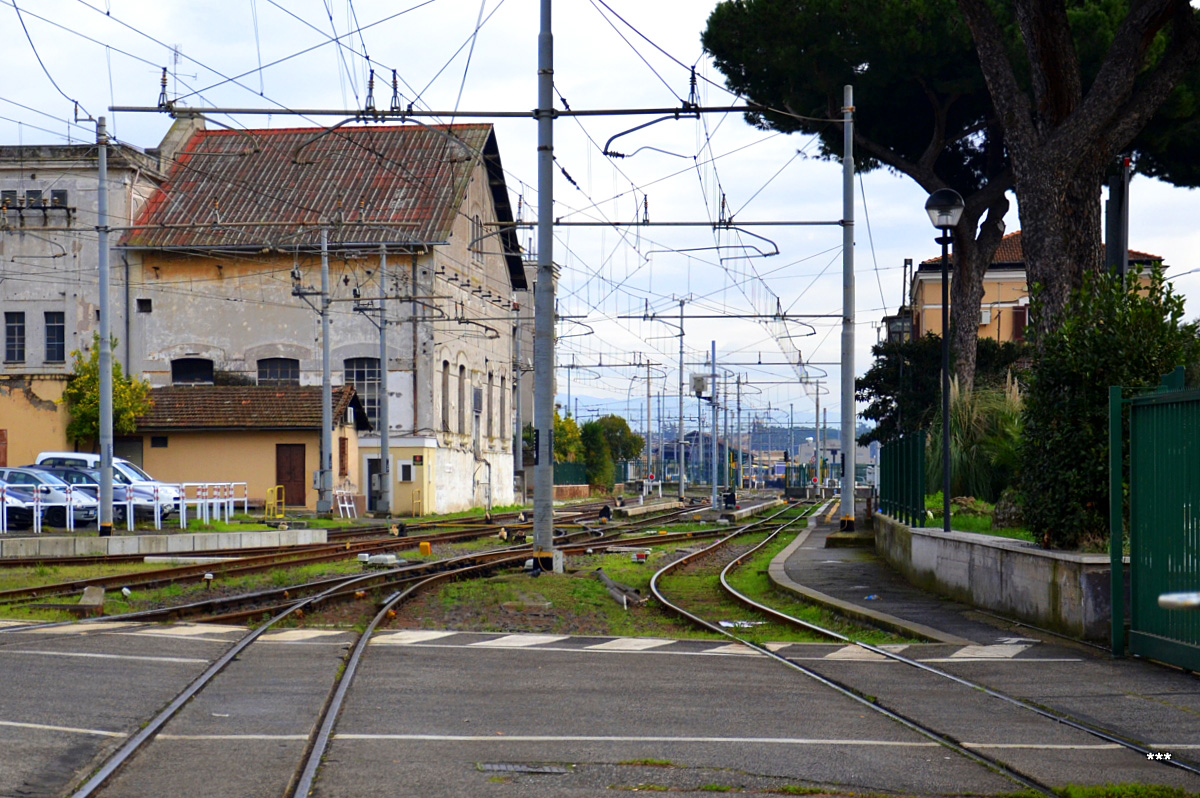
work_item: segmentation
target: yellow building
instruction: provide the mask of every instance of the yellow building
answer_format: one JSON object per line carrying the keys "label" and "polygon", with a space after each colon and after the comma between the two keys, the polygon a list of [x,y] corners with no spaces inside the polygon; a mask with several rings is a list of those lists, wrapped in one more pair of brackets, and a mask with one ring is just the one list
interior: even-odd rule
{"label": "yellow building", "polygon": [[[1023,341],[1028,317],[1029,294],[1020,231],[1004,236],[993,257],[991,265],[984,276],[978,335],[992,338],[1002,343]],[[911,286],[911,333],[917,337],[930,333],[941,336],[942,330],[941,256],[922,261],[913,276]],[[1130,250],[1129,255],[1130,268],[1142,271],[1162,262],[1161,256]],[[884,319],[889,330],[900,327],[905,315],[903,308],[900,314]]]}

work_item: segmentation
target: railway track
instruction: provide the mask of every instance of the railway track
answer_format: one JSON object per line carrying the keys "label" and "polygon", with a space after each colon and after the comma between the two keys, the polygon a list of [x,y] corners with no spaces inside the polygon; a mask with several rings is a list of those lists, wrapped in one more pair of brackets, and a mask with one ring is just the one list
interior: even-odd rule
{"label": "railway track", "polygon": [[[852,685],[853,674],[841,669],[838,679],[752,641],[692,611],[670,597],[669,575],[731,544],[759,524],[739,528],[714,543],[664,566],[651,578],[650,591],[665,610],[698,627],[722,635],[773,660],[797,674],[817,682],[984,767],[998,772],[1025,788],[1050,797],[1056,795],[1052,788],[1027,770],[1027,765],[1015,765],[1000,754],[988,754],[964,739],[964,731],[939,712],[888,694],[878,683]],[[1047,724],[1080,732],[1111,746],[1118,746],[1151,759],[1155,753],[1143,742],[1127,739],[1114,731],[1083,722],[1064,713],[1010,695],[891,650],[853,640],[839,632],[794,617],[747,597],[730,585],[727,576],[795,522],[781,523],[769,537],[723,566],[719,581],[726,595],[751,610],[778,623],[822,636],[910,668],[914,678],[928,683],[927,691],[956,691],[961,700],[982,700],[994,702],[996,713],[1028,714],[1034,724]],[[1178,756],[1169,760],[1170,766],[1200,776],[1200,764]],[[905,680],[906,687],[913,687],[911,680]]]}

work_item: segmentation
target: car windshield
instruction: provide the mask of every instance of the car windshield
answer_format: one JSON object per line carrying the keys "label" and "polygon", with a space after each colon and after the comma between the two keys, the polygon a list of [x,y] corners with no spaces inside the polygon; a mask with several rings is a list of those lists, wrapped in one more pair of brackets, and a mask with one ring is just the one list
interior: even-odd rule
{"label": "car windshield", "polygon": [[152,477],[132,463],[127,461],[118,463],[114,461],[114,472],[119,469],[125,473],[130,482],[135,481],[156,481]]}
{"label": "car windshield", "polygon": [[27,478],[19,480],[27,483],[33,482],[60,487],[68,485],[65,481],[56,475],[46,472],[36,472],[19,471],[12,472],[12,476],[24,475]]}

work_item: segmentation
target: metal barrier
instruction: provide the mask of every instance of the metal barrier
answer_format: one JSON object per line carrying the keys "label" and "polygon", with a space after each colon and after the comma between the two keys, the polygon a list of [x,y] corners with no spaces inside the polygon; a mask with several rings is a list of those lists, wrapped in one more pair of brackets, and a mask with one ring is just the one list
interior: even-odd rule
{"label": "metal barrier", "polygon": [[284,518],[285,495],[285,488],[281,485],[277,485],[268,489],[264,511],[265,517],[269,519],[280,519]]}
{"label": "metal barrier", "polygon": [[334,497],[338,507],[339,517],[344,518],[357,518],[357,508],[354,499],[354,492],[346,490],[334,490]]}
{"label": "metal barrier", "polygon": [[[180,528],[187,528],[189,516],[188,507],[195,508],[191,517],[206,524],[216,521],[229,522],[236,510],[236,503],[242,501],[244,512],[249,513],[248,483],[222,483],[182,483],[176,486],[180,494]],[[277,517],[282,517],[282,486],[277,486],[280,498],[280,513]],[[160,505],[156,496],[156,525],[159,519],[158,512]]]}
{"label": "metal barrier", "polygon": [[879,495],[881,512],[892,517],[909,526],[923,526],[926,516],[924,503],[925,493],[925,453],[926,437],[924,429],[896,439],[881,447],[880,456]]}

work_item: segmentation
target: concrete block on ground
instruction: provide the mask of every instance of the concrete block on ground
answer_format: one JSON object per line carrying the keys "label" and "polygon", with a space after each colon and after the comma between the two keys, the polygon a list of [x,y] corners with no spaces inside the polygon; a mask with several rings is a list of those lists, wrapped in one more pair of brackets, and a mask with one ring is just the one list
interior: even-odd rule
{"label": "concrete block on ground", "polygon": [[249,532],[243,533],[242,547],[268,547],[280,545],[280,532],[276,531],[260,531],[256,532]]}
{"label": "concrete block on ground", "polygon": [[109,547],[108,542],[113,538],[87,537],[75,537],[74,542],[75,556],[83,556],[104,555],[109,553]]}
{"label": "concrete block on ground", "polygon": [[103,587],[97,586],[88,586],[84,588],[83,594],[78,605],[83,608],[86,615],[101,615],[103,608],[105,591]]}
{"label": "concrete block on ground", "polygon": [[108,549],[108,554],[113,555],[124,555],[140,553],[140,536],[125,536],[123,535],[106,538]]}
{"label": "concrete block on ground", "polygon": [[166,553],[181,552],[189,552],[194,550],[197,534],[193,533],[166,535]]}
{"label": "concrete block on ground", "polygon": [[68,557],[75,556],[75,547],[73,538],[61,537],[43,537],[38,539],[38,543],[37,556],[48,557]]}
{"label": "concrete block on ground", "polygon": [[221,549],[242,548],[242,533],[238,532],[224,532],[211,536],[216,538],[216,548]]}
{"label": "concrete block on ground", "polygon": [[4,558],[15,557],[35,557],[38,553],[38,538],[26,537],[0,541],[0,553]]}
{"label": "concrete block on ground", "polygon": [[210,551],[219,548],[219,534],[215,533],[198,533],[193,536],[193,551]]}
{"label": "concrete block on ground", "polygon": [[140,545],[137,553],[146,554],[163,554],[168,553],[168,539],[172,536],[162,535],[146,535],[139,537]]}

